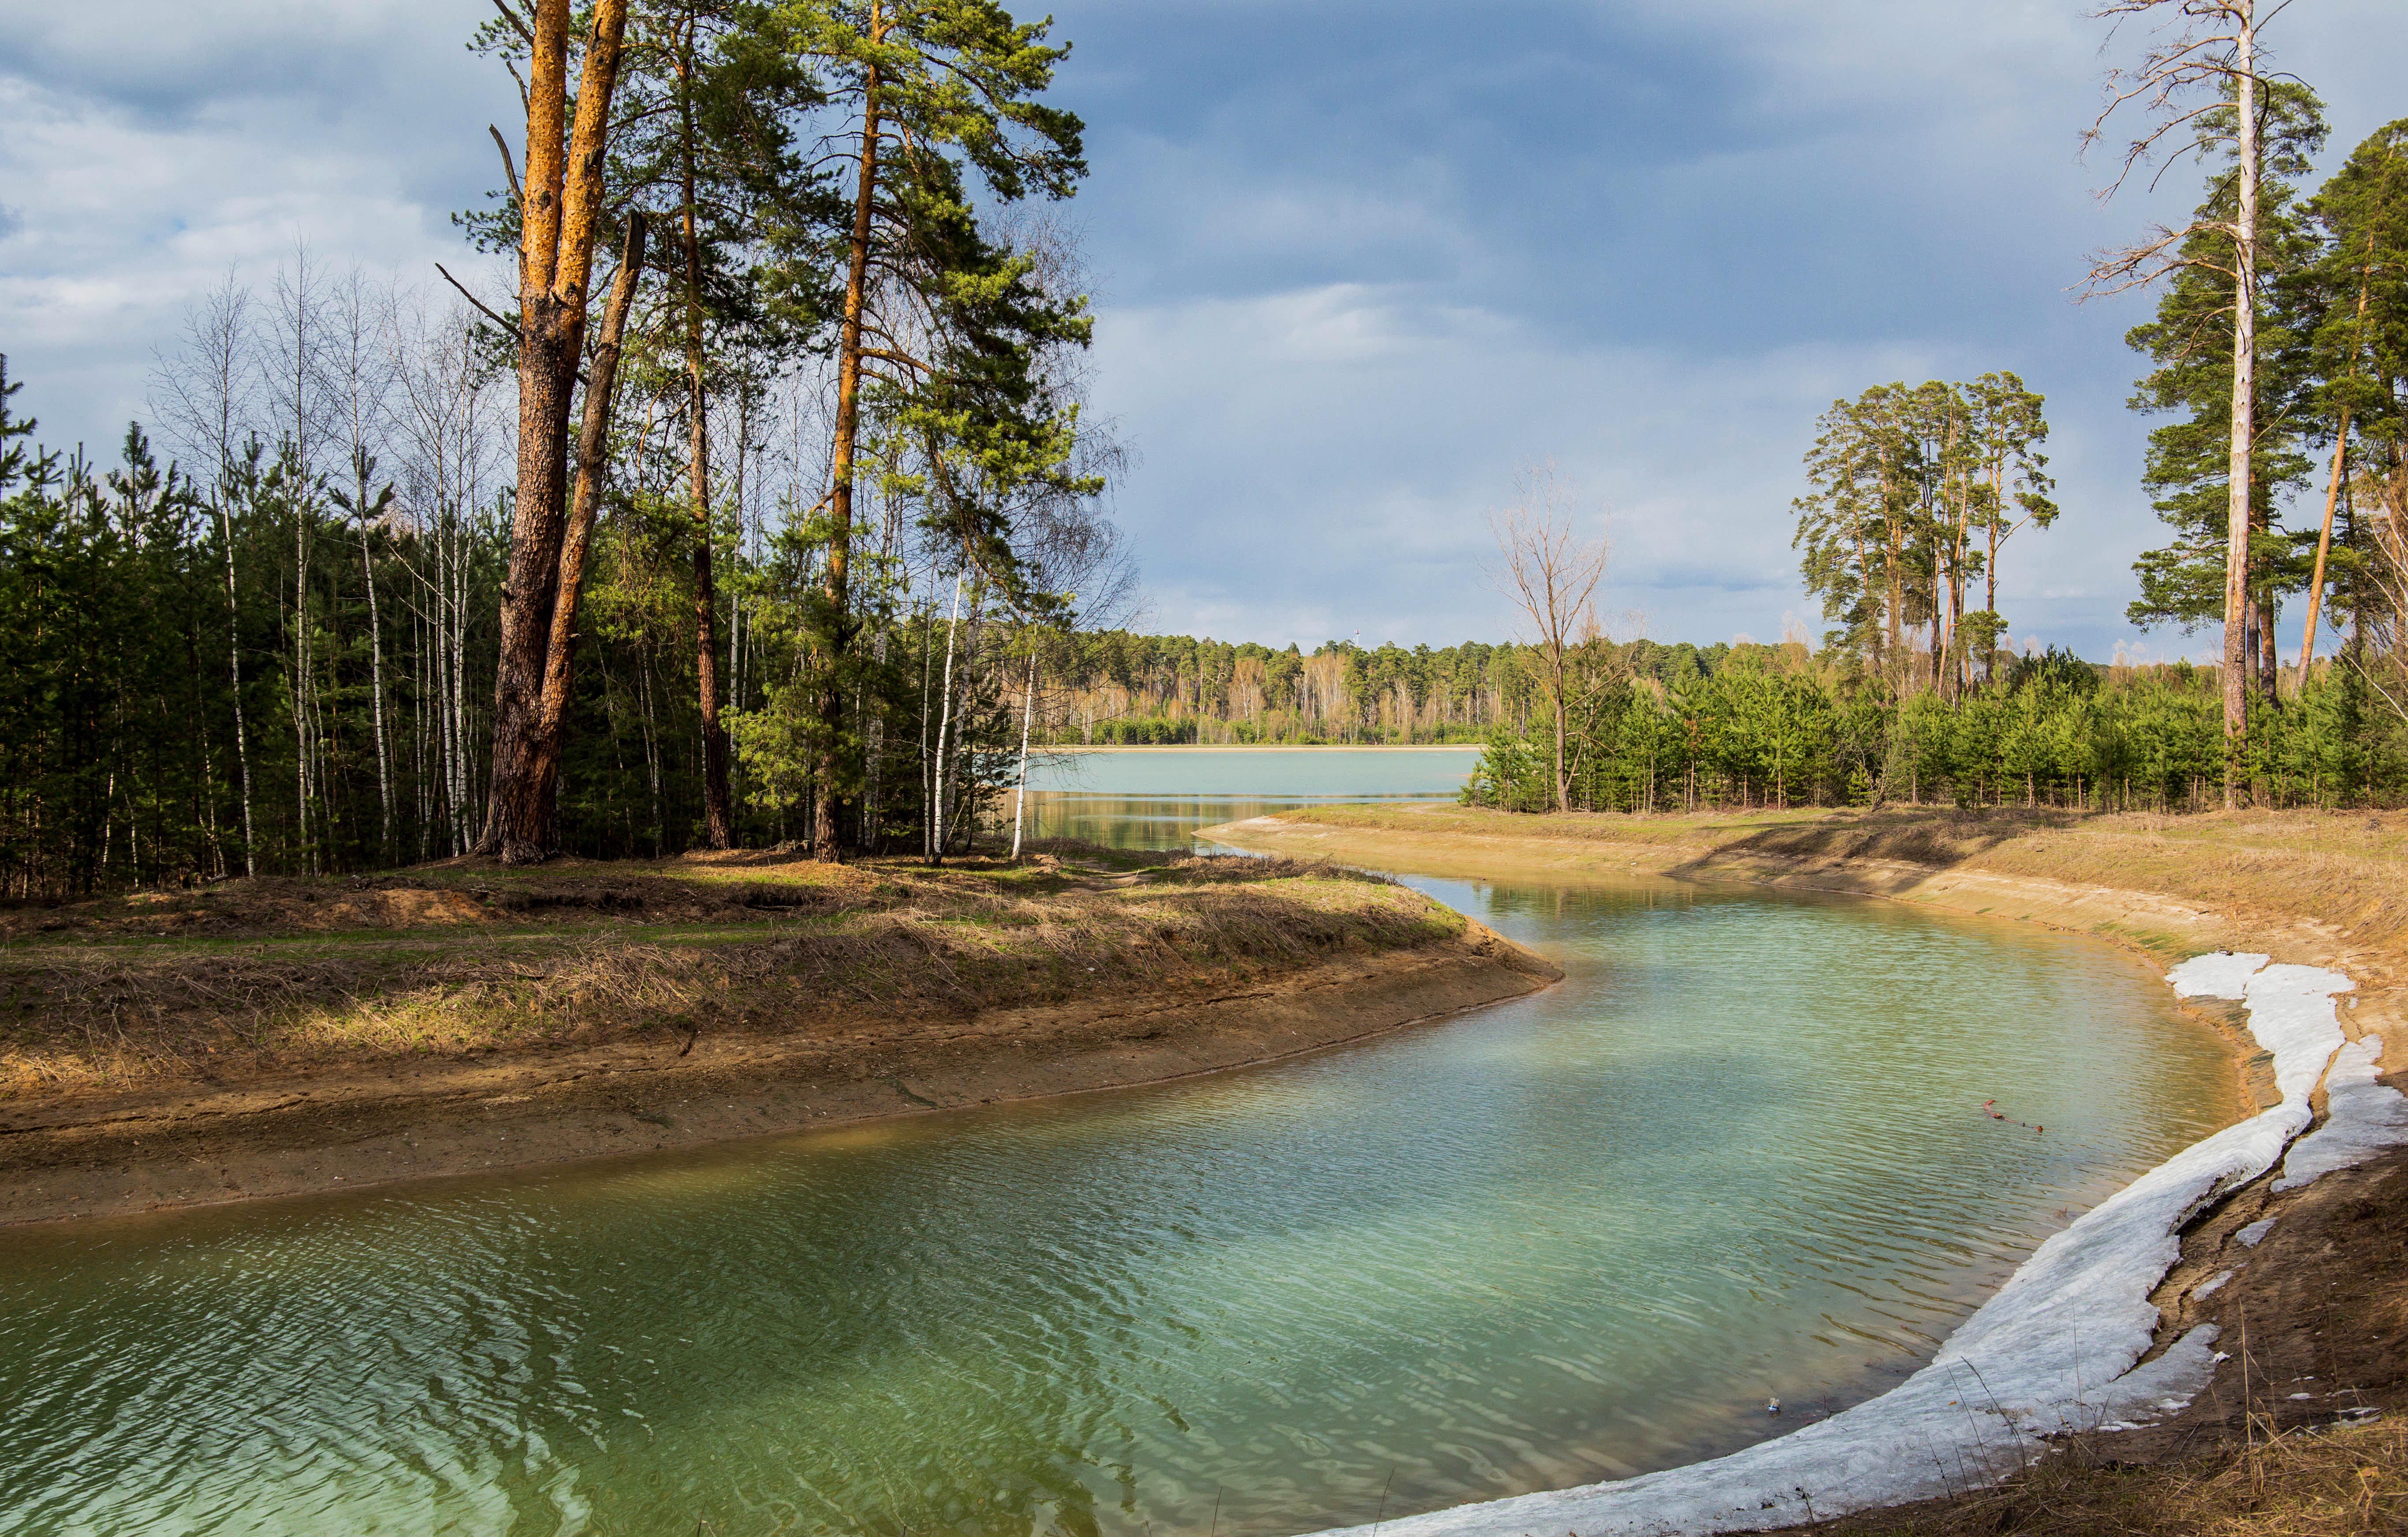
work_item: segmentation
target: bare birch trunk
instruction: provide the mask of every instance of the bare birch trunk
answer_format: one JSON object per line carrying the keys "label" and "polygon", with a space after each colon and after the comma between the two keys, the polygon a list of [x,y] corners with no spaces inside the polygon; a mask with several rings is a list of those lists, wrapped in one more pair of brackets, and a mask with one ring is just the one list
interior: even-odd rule
{"label": "bare birch trunk", "polygon": [[1010,860],[1016,864],[1021,855],[1033,709],[1034,683],[1038,661],[1036,646],[1032,640],[1026,683],[1025,688],[1023,727],[1020,745]]}
{"label": "bare birch trunk", "polygon": [[215,501],[225,560],[225,586],[227,605],[230,678],[240,783],[244,845],[244,868],[246,876],[256,877],[256,842],[252,812],[252,793],[243,704],[240,656],[240,628],[231,522],[226,507],[226,473],[222,469],[221,484]]}
{"label": "bare birch trunk", "polygon": [[953,715],[953,682],[955,638],[958,631],[961,593],[965,575],[958,572],[948,630],[948,641],[942,682],[941,712],[937,738],[932,804],[933,834],[931,864],[941,866],[946,841],[945,770],[948,737]]}

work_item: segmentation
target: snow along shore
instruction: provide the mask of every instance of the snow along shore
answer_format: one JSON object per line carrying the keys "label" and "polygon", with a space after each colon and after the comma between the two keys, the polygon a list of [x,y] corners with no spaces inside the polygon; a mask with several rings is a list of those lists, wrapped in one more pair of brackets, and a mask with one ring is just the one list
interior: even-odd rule
{"label": "snow along shore", "polygon": [[[2272,1056],[2281,1102],[2177,1154],[2050,1238],[1947,1341],[1932,1362],[1893,1390],[1816,1424],[1721,1458],[1624,1480],[1446,1509],[1345,1530],[1391,1537],[1502,1537],[1720,1532],[1769,1528],[1931,1498],[2001,1480],[2033,1458],[2045,1436],[2070,1429],[2126,1427],[2186,1406],[2221,1360],[2214,1324],[2198,1326],[2143,1366],[2159,1314],[2147,1297],[2179,1257],[2179,1229],[2204,1206],[2286,1160],[2277,1189],[2296,1186],[2408,1140],[2408,1099],[2375,1081],[2377,1040],[2345,1043],[2333,998],[2355,984],[2339,971],[2269,964],[2265,955],[2199,955],[2168,974],[2178,995],[2244,1000],[2251,1032]],[[2330,1069],[2328,1121],[2310,1137],[2311,1095]]]}

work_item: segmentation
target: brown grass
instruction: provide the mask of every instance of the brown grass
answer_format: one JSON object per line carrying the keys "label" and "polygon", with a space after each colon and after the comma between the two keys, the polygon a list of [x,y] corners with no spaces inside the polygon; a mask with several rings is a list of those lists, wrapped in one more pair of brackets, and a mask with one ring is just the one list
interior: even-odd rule
{"label": "brown grass", "polygon": [[1839,1537],[1971,1537],[2143,1534],[2147,1537],[2304,1537],[2408,1530],[2408,1424],[2379,1422],[2294,1430],[2151,1466],[2116,1460],[2114,1437],[2078,1438],[1995,1489],[1825,1523],[1805,1530]]}
{"label": "brown grass", "polygon": [[208,891],[14,912],[0,956],[0,1097],[118,1087],[171,1075],[216,1077],[303,1063],[585,1043],[646,1030],[810,1028],[841,1034],[847,1007],[956,1013],[1295,970],[1336,950],[1414,948],[1462,933],[1461,917],[1384,879],[1295,860],[1133,855],[1057,844],[1031,865],[970,860],[938,871],[893,861],[828,868],[754,855],[632,867],[564,863],[523,873],[460,865],[365,880],[238,882]]}

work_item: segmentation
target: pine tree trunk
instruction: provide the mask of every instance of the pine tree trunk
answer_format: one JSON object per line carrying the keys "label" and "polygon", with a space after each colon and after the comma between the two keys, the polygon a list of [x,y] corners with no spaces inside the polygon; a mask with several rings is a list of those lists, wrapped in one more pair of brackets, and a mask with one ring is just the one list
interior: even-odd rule
{"label": "pine tree trunk", "polygon": [[2238,806],[2237,772],[2247,726],[2250,654],[2248,645],[2250,538],[2253,524],[2251,486],[2254,437],[2257,230],[2260,171],[2257,123],[2258,84],[2254,70],[2254,0],[2239,0],[2240,23],[2236,32],[2239,199],[2234,235],[2235,257],[2233,372],[2230,403],[2227,563],[2222,680],[2225,749],[2224,802],[2228,810]]}
{"label": "pine tree trunk", "polygon": [[[847,580],[853,509],[853,478],[862,366],[863,334],[881,119],[881,73],[874,64],[867,72],[857,184],[838,363],[838,396],[832,455],[830,523],[824,575],[825,626],[820,705],[824,740],[818,769],[812,845],[813,857],[825,863],[840,860],[838,792],[844,768],[840,745],[843,704],[839,666],[849,636]],[[873,44],[883,39],[882,6],[872,0],[869,38]]]}
{"label": "pine tree trunk", "polygon": [[[2314,656],[2336,509],[2344,481],[2351,409],[2345,402],[2340,412],[2329,491],[2307,600],[2300,668],[2294,698],[2303,698]],[[2362,318],[2365,299],[2361,291],[2360,312]]]}
{"label": "pine tree trunk", "polygon": [[690,462],[697,675],[701,720],[706,843],[712,850],[727,850],[733,843],[724,735],[721,725],[709,466],[706,365],[695,160],[691,24],[689,21],[686,55],[679,63],[681,80],[682,226],[686,284],[686,358],[690,389]]}
{"label": "pine tree trunk", "polygon": [[596,0],[573,130],[564,147],[568,0],[538,0],[530,57],[520,270],[517,477],[509,568],[501,596],[493,750],[487,814],[477,850],[513,863],[539,861],[552,850],[552,810],[542,794],[541,698],[566,519],[568,401],[581,353],[592,254],[600,203],[609,110],[626,14],[626,0]]}
{"label": "pine tree trunk", "polygon": [[642,211],[629,213],[624,249],[608,300],[585,392],[577,451],[577,481],[560,553],[538,715],[532,793],[538,802],[532,814],[548,829],[556,822],[558,783],[565,746],[579,611],[604,475],[609,463],[609,434],[625,323],[642,269],[647,225]]}

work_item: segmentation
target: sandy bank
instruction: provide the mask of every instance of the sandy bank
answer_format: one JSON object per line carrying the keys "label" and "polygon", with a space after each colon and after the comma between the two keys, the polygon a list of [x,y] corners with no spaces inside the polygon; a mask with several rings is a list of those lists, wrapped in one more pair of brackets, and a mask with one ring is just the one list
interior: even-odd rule
{"label": "sandy bank", "polygon": [[1302,972],[1256,984],[970,1013],[865,1013],[840,1041],[768,1032],[661,1039],[466,1062],[402,1063],[274,1076],[211,1091],[187,1086],[0,1109],[0,1222],[19,1222],[300,1193],[808,1130],[855,1121],[1164,1081],[1292,1056],[1533,992],[1561,976],[1549,963],[1476,926],[1458,940],[1418,949],[1333,957]]}
{"label": "sandy bank", "polygon": [[700,855],[638,865],[555,864],[516,872],[461,863],[364,879],[254,882],[0,913],[0,1223],[287,1194],[802,1130],[869,1118],[1146,1083],[1277,1059],[1520,995],[1560,977],[1544,960],[1408,889],[1326,866],[1063,847],[1025,865],[962,860],[936,871],[904,860],[822,868],[789,855]]}
{"label": "sandy bank", "polygon": [[1205,829],[1199,836],[1258,853],[1484,879],[1573,879],[1644,875],[1876,896],[1947,911],[2005,917],[2108,940],[2144,955],[2162,970],[2206,950],[2255,950],[2284,963],[2329,968],[2351,976],[2358,989],[2342,1022],[2352,1041],[2371,1033],[2386,1041],[2385,1066],[2398,1071],[2408,1048],[2408,814],[2291,812],[2171,817],[1917,810],[1757,812],[1690,817],[1522,816],[1441,805],[1318,808]]}

